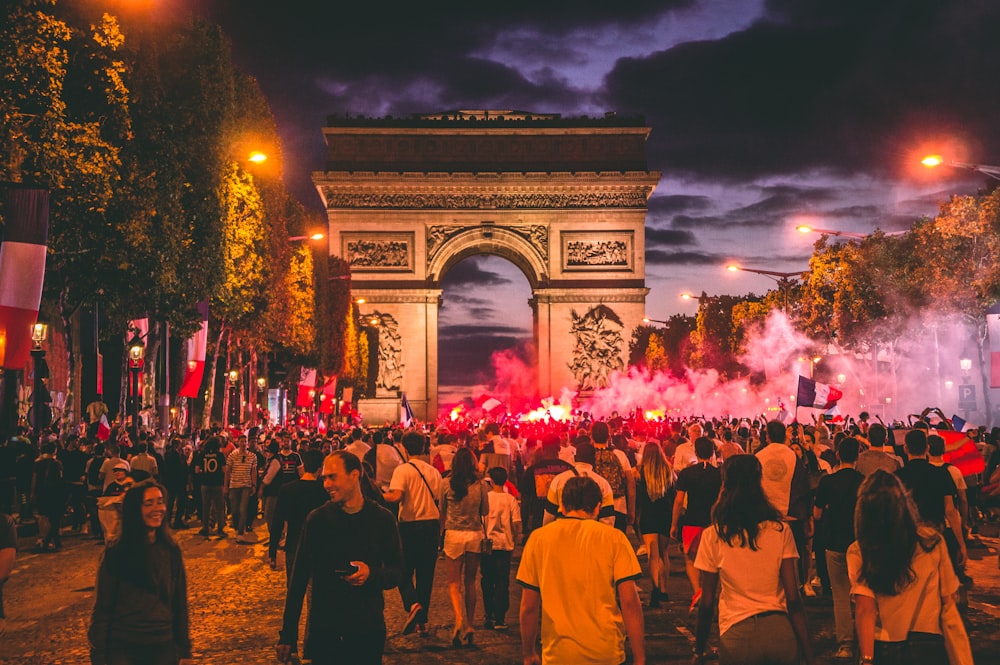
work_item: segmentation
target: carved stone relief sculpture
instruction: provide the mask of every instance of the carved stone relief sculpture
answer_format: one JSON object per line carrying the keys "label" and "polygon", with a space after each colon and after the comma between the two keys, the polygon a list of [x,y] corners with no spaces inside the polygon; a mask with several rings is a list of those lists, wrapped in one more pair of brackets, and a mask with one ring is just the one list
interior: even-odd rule
{"label": "carved stone relief sculpture", "polygon": [[376,382],[376,388],[380,390],[397,390],[401,388],[403,379],[402,346],[402,339],[398,329],[398,323],[392,315],[375,311],[372,316],[374,326],[378,332],[378,370]]}
{"label": "carved stone relief sculpture", "polygon": [[356,239],[346,241],[346,257],[352,268],[408,268],[410,260],[409,243],[405,240]]}
{"label": "carved stone relief sculpture", "polygon": [[624,345],[622,334],[623,324],[617,314],[606,305],[597,305],[581,316],[572,310],[573,321],[571,331],[575,339],[573,354],[573,361],[569,365],[580,390],[590,390],[607,386],[612,372],[625,370],[622,352]]}

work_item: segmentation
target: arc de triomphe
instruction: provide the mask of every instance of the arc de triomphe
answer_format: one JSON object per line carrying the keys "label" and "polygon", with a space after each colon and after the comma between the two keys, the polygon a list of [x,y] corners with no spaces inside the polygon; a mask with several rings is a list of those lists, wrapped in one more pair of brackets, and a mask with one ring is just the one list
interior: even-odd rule
{"label": "arc de triomphe", "polygon": [[397,419],[400,394],[404,392],[418,419],[433,420],[438,416],[438,310],[442,293],[441,280],[451,267],[472,255],[493,254],[509,260],[523,272],[531,287],[539,396],[557,395],[565,387],[585,393],[605,384],[612,371],[625,368],[632,330],[641,323],[645,308],[644,226],[648,200],[661,174],[647,168],[645,145],[649,130],[641,119],[624,119],[610,114],[601,120],[509,111],[456,111],[401,119],[331,117],[323,131],[328,145],[325,171],[312,174],[328,213],[330,252],[351,264],[353,298],[365,298],[364,313],[378,323],[378,364],[377,395],[359,405],[367,423]]}

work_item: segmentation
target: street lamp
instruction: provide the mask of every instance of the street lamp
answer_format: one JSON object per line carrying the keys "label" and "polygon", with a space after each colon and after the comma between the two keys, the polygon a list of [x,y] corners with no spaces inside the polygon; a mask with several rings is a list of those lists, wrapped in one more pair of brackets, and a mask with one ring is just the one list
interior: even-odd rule
{"label": "street lamp", "polygon": [[292,236],[287,239],[291,242],[294,241],[312,240],[315,241],[322,240],[326,236],[322,233],[318,232],[310,235],[306,235]]}
{"label": "street lamp", "polygon": [[665,325],[669,325],[667,321],[654,319],[647,317],[643,317],[642,321],[647,324],[652,323],[657,323]]}
{"label": "street lamp", "polygon": [[259,419],[263,421],[263,414],[266,408],[265,396],[267,385],[267,379],[263,376],[258,376],[256,380],[258,395],[257,407]]}
{"label": "street lamp", "polygon": [[995,179],[1000,180],[1000,166],[996,166],[961,162],[946,160],[940,155],[927,155],[921,160],[921,164],[928,168],[934,168],[943,164],[955,168],[965,169],[981,173]]}
{"label": "street lamp", "polygon": [[[843,237],[862,240],[871,236],[871,233],[867,234],[862,233],[827,229],[817,228],[806,225],[800,225],[795,228],[802,234],[815,233],[831,236],[839,237]],[[888,237],[903,235],[908,231],[900,230],[898,231],[881,231],[881,234]]]}
{"label": "street lamp", "polygon": [[743,271],[762,275],[771,279],[777,283],[783,294],[784,298],[784,305],[783,310],[787,315],[788,307],[788,294],[793,284],[792,278],[799,279],[808,274],[810,271],[801,271],[785,272],[755,269],[743,267],[737,264],[729,264],[726,269],[731,272]]}
{"label": "street lamp", "polygon": [[234,367],[228,373],[227,377],[230,388],[229,406],[227,416],[229,426],[239,425],[240,421],[241,410],[240,371]]}
{"label": "street lamp", "polygon": [[34,381],[32,390],[30,423],[33,431],[37,434],[51,423],[51,410],[48,405],[52,401],[44,381],[49,378],[49,370],[45,357],[46,353],[41,344],[47,339],[48,326],[44,323],[34,323],[31,327],[32,348],[30,352],[32,359]]}
{"label": "street lamp", "polygon": [[139,426],[137,421],[142,398],[142,387],[141,382],[144,363],[145,344],[137,331],[128,344],[128,357],[127,364],[130,380],[130,390],[129,413],[132,437],[134,441],[138,441]]}
{"label": "street lamp", "polygon": [[262,163],[268,159],[267,154],[258,150],[253,150],[248,154],[247,160],[253,163],[259,164]]}

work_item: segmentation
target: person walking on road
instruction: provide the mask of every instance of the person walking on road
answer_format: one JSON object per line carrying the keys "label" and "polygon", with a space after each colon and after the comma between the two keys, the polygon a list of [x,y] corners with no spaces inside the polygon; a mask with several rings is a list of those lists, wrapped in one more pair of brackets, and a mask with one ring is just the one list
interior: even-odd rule
{"label": "person walking on road", "polygon": [[330,665],[348,663],[355,665],[377,665],[382,663],[386,634],[383,591],[395,587],[402,576],[403,560],[398,530],[392,513],[373,502],[366,500],[361,489],[362,462],[356,455],[338,449],[325,458],[322,471],[324,487],[332,500],[310,513],[303,528],[291,581],[286,596],[282,626],[276,651],[279,662],[289,663],[298,641],[298,630],[306,588],[312,583],[311,602],[308,620],[310,628],[304,644],[303,657],[312,659],[313,665]]}
{"label": "person walking on road", "polygon": [[711,525],[703,531],[695,565],[698,570],[702,593],[698,610],[694,663],[701,663],[709,658],[706,647],[716,606],[716,591],[721,587],[718,603],[718,621],[720,638],[719,665],[800,665],[800,653],[808,665],[815,663],[809,638],[796,570],[798,554],[791,528],[783,519],[783,515],[770,503],[762,487],[762,465],[756,456],[737,455],[724,462],[722,491],[712,512]]}
{"label": "person walking on road", "polygon": [[483,520],[489,513],[488,486],[478,475],[476,458],[469,448],[460,448],[453,459],[452,472],[441,498],[441,527],[444,537],[443,545],[449,596],[455,616],[455,624],[452,634],[452,646],[460,646],[463,642],[470,646],[473,641],[473,623],[477,596],[476,583],[484,534]]}
{"label": "person walking on road", "polygon": [[202,497],[202,524],[199,534],[206,537],[210,535],[210,528],[214,520],[217,536],[225,537],[226,512],[224,490],[226,467],[226,459],[220,450],[220,443],[218,437],[211,437],[205,443],[202,451],[198,453],[193,464],[195,475],[200,478]]}
{"label": "person walking on road", "polygon": [[438,504],[441,495],[443,483],[441,475],[434,467],[418,457],[423,452],[424,440],[418,432],[407,432],[401,440],[409,458],[407,462],[396,466],[391,477],[388,490],[383,495],[388,503],[398,503],[398,524],[404,555],[404,574],[398,586],[406,616],[402,632],[407,635],[415,630],[425,635],[440,538],[440,512]]}
{"label": "person walking on road", "polygon": [[[520,619],[522,657],[524,665],[578,663],[618,665],[626,660],[624,645],[627,636],[634,665],[645,665],[644,620],[636,582],[643,574],[628,537],[619,530],[596,521],[602,502],[602,491],[593,479],[582,476],[569,479],[562,490],[560,511],[563,517],[532,532],[525,545],[516,577],[522,587]],[[535,651],[541,626],[541,654]]]}
{"label": "person walking on road", "polygon": [[273,570],[277,567],[277,554],[283,531],[287,528],[285,535],[285,556],[286,586],[290,584],[295,557],[302,528],[309,513],[321,506],[329,500],[329,496],[317,476],[323,462],[322,452],[311,449],[303,452],[301,458],[303,472],[301,478],[283,485],[277,497],[269,528],[268,563]]}
{"label": "person walking on road", "polygon": [[225,486],[227,487],[233,528],[236,532],[236,542],[243,544],[243,539],[251,520],[250,508],[251,498],[256,493],[257,475],[257,455],[248,449],[247,435],[240,435],[237,440],[237,448],[230,453],[227,459],[225,475]]}
{"label": "person walking on road", "polygon": [[193,665],[185,571],[180,548],[167,527],[166,512],[166,489],[150,480],[133,486],[124,496],[121,538],[105,552],[99,567],[96,589],[96,599],[88,633],[92,665]]}

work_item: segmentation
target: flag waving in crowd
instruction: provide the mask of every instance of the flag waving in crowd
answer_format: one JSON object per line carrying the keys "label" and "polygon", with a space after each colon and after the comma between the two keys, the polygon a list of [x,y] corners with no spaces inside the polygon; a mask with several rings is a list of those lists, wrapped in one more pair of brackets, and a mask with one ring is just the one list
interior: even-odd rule
{"label": "flag waving in crowd", "polygon": [[827,384],[820,383],[799,375],[798,382],[796,406],[816,408],[827,410],[832,408],[844,396],[842,391]]}

